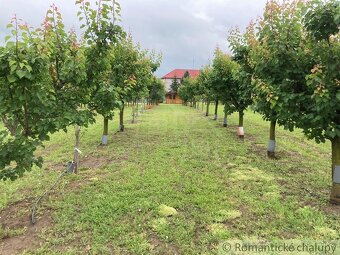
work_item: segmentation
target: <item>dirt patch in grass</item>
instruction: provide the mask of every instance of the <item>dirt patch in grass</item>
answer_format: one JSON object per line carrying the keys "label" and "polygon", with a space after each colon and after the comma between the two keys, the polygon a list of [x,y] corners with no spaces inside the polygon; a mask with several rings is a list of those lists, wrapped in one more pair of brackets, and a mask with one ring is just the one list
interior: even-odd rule
{"label": "dirt patch in grass", "polygon": [[155,254],[174,255],[179,255],[180,253],[178,247],[172,243],[167,243],[165,242],[160,240],[155,234],[151,234],[149,237],[149,241]]}
{"label": "dirt patch in grass", "polygon": [[[227,124],[229,125],[226,127],[227,132],[231,135],[237,137],[239,136],[237,136],[237,132],[238,126],[236,125],[231,125]],[[245,138],[246,136],[248,134],[245,134]]]}
{"label": "dirt patch in grass", "polygon": [[91,169],[99,169],[105,167],[114,163],[120,163],[125,161],[129,158],[128,157],[127,155],[118,156],[114,158],[110,158],[105,155],[106,156],[96,155],[88,155],[86,156],[81,158],[80,161],[80,168]]}
{"label": "dirt patch in grass", "polygon": [[206,226],[203,224],[196,224],[194,234],[194,238],[193,240],[195,244],[199,245],[199,241],[201,237],[201,236],[203,233],[207,233]]}
{"label": "dirt patch in grass", "polygon": [[103,167],[111,163],[112,161],[106,157],[101,156],[97,156],[89,155],[88,156],[82,157],[80,160],[80,166],[81,168],[90,169],[98,169]]}
{"label": "dirt patch in grass", "polygon": [[265,147],[263,146],[261,146],[257,144],[252,144],[251,148],[248,149],[248,152],[251,153],[255,154],[257,156],[262,159],[268,159],[267,155],[265,154],[267,153]]}
{"label": "dirt patch in grass", "polygon": [[45,163],[46,167],[45,168],[46,171],[58,172],[62,172],[62,171],[67,169],[67,164],[63,163],[55,163],[47,161]]}
{"label": "dirt patch in grass", "polygon": [[[273,160],[281,160],[284,165],[287,161],[288,160],[291,164],[292,162],[296,163],[300,163],[301,161],[302,154],[298,152],[294,151],[287,151],[279,150],[281,151],[276,151],[275,156],[274,158],[269,158]],[[245,139],[249,140],[251,143],[250,148],[248,148],[248,151],[262,158],[270,159],[267,157],[267,151],[266,144],[257,142],[255,137],[252,135],[247,135]]]}
{"label": "dirt patch in grass", "polygon": [[[328,190],[312,190],[302,187],[300,183],[296,183],[291,180],[277,180],[277,182],[281,188],[280,194],[284,201],[288,197],[292,197],[292,196],[296,198],[301,197],[303,198],[299,203],[301,207],[308,206],[314,208],[316,208],[321,211],[328,215],[331,215],[335,217],[340,217],[340,206],[335,205],[329,202],[329,195]],[[308,174],[308,170],[306,170],[305,173]],[[310,197],[309,199],[306,197]]]}
{"label": "dirt patch in grass", "polygon": [[[3,230],[3,236],[0,235],[0,255],[5,255],[20,254],[26,250],[34,250],[40,247],[43,241],[39,236],[43,231],[43,230],[52,226],[53,222],[51,215],[52,214],[51,210],[41,205],[38,212],[36,225],[31,223],[31,211],[35,198],[33,197],[27,197],[27,198],[9,205],[0,212],[0,231]],[[86,171],[82,172],[82,168],[91,169],[99,169],[116,162],[123,162],[128,157],[122,156],[112,160],[104,156],[90,155],[81,159],[81,169],[80,169],[82,177],[78,180],[74,180],[67,184],[68,189],[73,190],[78,190],[85,186],[102,178],[105,173],[101,174],[97,171]],[[48,171],[56,171],[60,172],[66,169],[67,166],[61,163],[59,164],[55,164],[49,162],[46,169]],[[30,190],[25,189],[21,191],[27,194],[31,194]],[[55,198],[59,199],[57,194],[50,194]],[[40,218],[39,215],[43,215]]]}
{"label": "dirt patch in grass", "polygon": [[301,162],[302,154],[296,151],[278,151],[280,152],[276,152],[276,159],[285,159],[289,161],[290,162],[299,163]]}
{"label": "dirt patch in grass", "polygon": [[329,200],[329,196],[327,195],[312,194],[310,195],[315,197],[314,198],[313,200],[305,200],[301,203],[301,207],[308,206],[313,208],[317,208],[318,210],[322,211],[328,215],[331,216],[333,216],[335,219],[340,217],[340,206],[338,205],[332,204]]}
{"label": "dirt patch in grass", "polygon": [[53,223],[50,210],[44,210],[43,217],[38,218],[36,224],[31,224],[31,209],[34,199],[35,198],[28,198],[10,205],[6,208],[0,212],[0,225],[2,229],[16,230],[17,229],[24,229],[21,234],[0,239],[0,255],[8,255],[19,254],[25,250],[38,248],[41,244],[42,240],[39,238],[39,234],[45,229],[50,227]]}
{"label": "dirt patch in grass", "polygon": [[[123,162],[127,160],[127,156],[120,156],[116,158],[112,159],[113,158],[108,158],[105,154],[105,156],[90,154],[88,155],[80,158],[80,169],[100,169],[114,163],[119,163]],[[53,171],[62,172],[62,171],[67,169],[67,164],[63,163],[58,163],[46,162],[46,168],[44,168],[48,171]]]}
{"label": "dirt patch in grass", "polygon": [[332,214],[333,215],[337,218],[339,218],[340,216],[340,206],[338,205],[332,204],[332,203],[328,201],[327,204],[326,204],[319,209],[321,209],[328,214]]}

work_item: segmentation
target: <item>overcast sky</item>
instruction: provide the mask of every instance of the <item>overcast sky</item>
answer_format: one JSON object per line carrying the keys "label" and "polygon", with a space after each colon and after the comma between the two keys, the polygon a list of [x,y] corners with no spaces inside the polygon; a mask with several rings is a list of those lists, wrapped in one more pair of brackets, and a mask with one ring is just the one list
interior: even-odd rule
{"label": "overcast sky", "polygon": [[[171,0],[121,0],[122,12],[122,24],[127,31],[131,31],[135,41],[140,43],[142,47],[162,52],[163,58],[161,67],[157,72],[157,76],[162,76],[176,68],[190,69],[194,68],[198,69],[207,64],[213,56],[213,52],[217,45],[224,51],[228,51],[227,38],[228,31],[236,26],[243,30],[251,20],[256,18],[262,14],[266,0]],[[55,3],[61,10],[67,28],[73,27],[78,29],[79,23],[76,14],[78,10],[73,0],[0,0],[0,44],[4,44],[4,38],[7,33],[6,26],[14,13],[31,25],[36,26],[40,25],[50,4]]]}

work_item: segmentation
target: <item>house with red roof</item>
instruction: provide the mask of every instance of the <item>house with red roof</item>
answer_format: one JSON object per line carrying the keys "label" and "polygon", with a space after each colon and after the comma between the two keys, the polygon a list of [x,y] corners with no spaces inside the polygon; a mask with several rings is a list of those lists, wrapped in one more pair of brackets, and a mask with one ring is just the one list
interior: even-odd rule
{"label": "house with red roof", "polygon": [[169,104],[181,104],[182,102],[181,98],[178,96],[177,92],[172,91],[171,86],[175,79],[180,83],[184,77],[186,72],[188,72],[191,78],[195,78],[200,74],[200,70],[190,69],[176,69],[160,78],[164,81],[166,88],[166,93],[167,91],[166,98],[166,103]]}

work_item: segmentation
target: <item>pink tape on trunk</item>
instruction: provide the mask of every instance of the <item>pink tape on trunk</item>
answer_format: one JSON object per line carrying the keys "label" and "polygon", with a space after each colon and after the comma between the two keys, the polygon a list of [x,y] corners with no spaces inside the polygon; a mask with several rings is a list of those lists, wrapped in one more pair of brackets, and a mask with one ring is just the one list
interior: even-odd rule
{"label": "pink tape on trunk", "polygon": [[242,127],[238,127],[237,132],[238,136],[244,136],[244,128]]}

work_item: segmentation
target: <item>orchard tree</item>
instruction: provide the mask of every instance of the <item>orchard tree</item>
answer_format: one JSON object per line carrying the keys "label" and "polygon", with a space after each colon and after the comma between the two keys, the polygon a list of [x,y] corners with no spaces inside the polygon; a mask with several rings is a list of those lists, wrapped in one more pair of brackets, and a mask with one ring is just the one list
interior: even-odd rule
{"label": "orchard tree", "polygon": [[84,36],[87,46],[85,54],[87,62],[87,83],[93,86],[91,101],[89,104],[92,110],[103,116],[104,122],[102,141],[102,145],[107,145],[108,141],[108,131],[109,121],[114,117],[114,109],[120,108],[121,103],[116,85],[112,80],[112,70],[111,61],[114,56],[114,49],[115,45],[124,34],[121,27],[115,23],[120,16],[120,4],[115,0],[101,0],[96,2],[95,8],[92,8],[89,0],[77,0],[76,3],[80,9],[78,13],[79,20],[83,22],[80,28],[85,28],[85,32]]}
{"label": "orchard tree", "polygon": [[128,38],[122,38],[120,42],[113,49],[113,54],[114,56],[111,60],[112,76],[111,78],[113,83],[117,88],[118,97],[120,101],[120,132],[124,132],[124,114],[125,104],[129,99],[129,93],[133,90],[136,83],[136,79],[135,75],[137,66],[138,56],[138,52],[133,43],[132,38],[129,34]]}
{"label": "orchard tree", "polygon": [[90,96],[90,88],[86,84],[86,69],[84,51],[84,45],[78,41],[75,31],[71,30],[68,34],[65,30],[61,14],[57,7],[53,4],[47,12],[43,25],[42,30],[44,40],[44,44],[49,53],[49,73],[51,77],[51,82],[56,94],[56,98],[58,102],[58,108],[61,114],[57,115],[60,119],[57,121],[62,124],[60,127],[66,131],[66,127],[75,123],[75,153],[74,158],[75,168],[75,172],[78,172],[79,160],[80,130],[82,126],[86,126],[90,123],[94,123],[93,112],[87,109],[86,105],[88,104]]}
{"label": "orchard tree", "polygon": [[256,39],[251,40],[251,51],[250,53],[254,70],[254,77],[252,82],[254,86],[254,98],[256,110],[263,115],[264,120],[270,121],[270,128],[269,143],[267,153],[269,157],[275,157],[275,147],[276,143],[275,128],[277,123],[292,131],[306,107],[306,90],[307,86],[305,77],[313,65],[313,60],[305,47],[307,43],[303,28],[302,19],[304,11],[304,5],[302,1],[283,2],[272,0],[267,3],[263,18],[258,21]]}
{"label": "orchard tree", "polygon": [[49,139],[49,135],[61,129],[65,130],[69,125],[87,125],[93,118],[89,111],[80,109],[80,105],[85,102],[79,99],[85,98],[88,91],[80,85],[85,78],[83,61],[82,48],[77,42],[74,33],[68,35],[64,32],[60,13],[56,7],[52,6],[48,13],[42,29],[33,29],[14,16],[11,23],[7,27],[11,29],[12,36],[6,37],[6,44],[0,54],[0,117],[5,126],[5,130],[0,131],[0,179],[9,179],[13,180],[24,175],[24,171],[30,171],[34,165],[42,167],[42,158],[36,158],[34,154],[35,150],[44,141]]}
{"label": "orchard tree", "polygon": [[160,66],[161,64],[162,59],[162,55],[160,54],[156,54],[154,50],[147,54],[149,60],[149,64],[151,72],[148,76],[149,78],[147,84],[146,83],[148,93],[145,100],[143,101],[148,105],[157,104],[158,106],[159,102],[160,102],[164,100],[166,94],[165,89],[165,85],[161,79],[156,78],[155,73]]}
{"label": "orchard tree", "polygon": [[1,49],[0,62],[0,116],[6,130],[0,130],[0,179],[4,180],[9,179],[13,180],[23,176],[24,172],[31,170],[34,165],[42,167],[42,158],[37,158],[33,155],[37,147],[42,144],[42,141],[48,139],[48,133],[57,131],[58,128],[55,122],[51,122],[49,118],[54,115],[54,107],[56,107],[56,101],[55,97],[51,92],[51,86],[50,78],[48,74],[48,54],[42,47],[42,38],[38,32],[32,29],[27,24],[23,24],[15,15],[7,28],[11,29],[12,36],[7,36],[5,40],[7,44]]}
{"label": "orchard tree", "polygon": [[181,86],[178,91],[178,94],[182,100],[184,105],[187,105],[190,99],[189,92],[189,88],[188,84],[187,79],[184,79],[181,85]]}
{"label": "orchard tree", "polygon": [[211,67],[212,66],[206,66],[200,73],[198,77],[199,89],[199,95],[200,93],[202,99],[207,102],[206,115],[207,116],[209,116],[210,104],[213,99],[215,102],[214,120],[217,120],[218,116],[218,106],[219,102],[218,97],[215,90],[214,91],[213,75],[213,71]]}
{"label": "orchard tree", "polygon": [[213,86],[212,77],[213,71],[211,67],[209,66],[205,66],[207,67],[203,68],[197,78],[197,82],[199,91],[197,91],[200,96],[205,100],[207,104],[206,107],[206,111],[205,116],[209,116],[210,105],[211,101],[215,99],[215,95],[213,90]]}
{"label": "orchard tree", "polygon": [[[136,85],[132,91],[130,95],[134,102],[133,109],[133,116],[132,123],[134,123],[135,119],[138,115],[139,104],[139,100],[147,98],[148,94],[148,84],[152,83],[153,77],[153,72],[158,65],[158,61],[160,61],[159,56],[155,56],[153,52],[150,53],[148,50],[141,50],[140,46],[137,44],[138,54],[138,58],[136,70],[135,75],[136,81]],[[136,104],[137,108],[134,108]]]}
{"label": "orchard tree", "polygon": [[[254,31],[252,23],[247,29],[246,33],[243,36],[238,29],[232,30],[228,38],[230,48],[233,54],[233,60],[239,64],[239,69],[234,73],[234,77],[237,82],[235,83],[236,87],[233,88],[233,95],[231,95],[232,102],[239,112],[243,112],[253,103],[252,98],[252,90],[251,78],[253,74],[253,69],[251,66],[250,51],[251,49],[250,44],[254,37]],[[233,98],[237,99],[237,103],[234,102]]]}
{"label": "orchard tree", "polygon": [[165,90],[165,86],[164,82],[160,79],[159,79],[154,76],[151,81],[148,85],[148,93],[149,91],[147,102],[148,100],[148,105],[154,104],[158,104],[159,102],[163,101],[164,98],[166,93]]}
{"label": "orchard tree", "polygon": [[340,204],[340,74],[339,70],[340,62],[340,35],[339,31],[340,19],[339,11],[340,7],[339,1],[332,0],[327,2],[321,1],[314,1],[308,4],[307,12],[304,21],[304,25],[307,31],[310,42],[308,45],[308,51],[311,52],[315,64],[307,76],[307,97],[305,103],[305,107],[298,121],[298,125],[310,139],[315,139],[317,143],[323,142],[327,139],[331,141],[332,153],[332,178],[333,184],[331,192],[331,200],[333,203]]}
{"label": "orchard tree", "polygon": [[244,119],[244,112],[247,108],[251,102],[250,97],[248,90],[244,90],[243,82],[240,76],[240,66],[237,62],[233,61],[231,57],[221,51],[218,48],[215,52],[215,57],[213,61],[213,65],[214,73],[213,77],[214,82],[214,86],[216,93],[220,95],[221,100],[225,105],[225,111],[226,115],[232,113],[231,111],[236,110],[239,114],[239,123],[237,133],[240,138],[244,138],[244,129],[243,125]]}
{"label": "orchard tree", "polygon": [[179,95],[182,99],[185,104],[190,103],[191,106],[193,107],[196,103],[199,93],[199,86],[197,80],[194,79],[190,77],[185,79],[184,79],[178,91]]}

